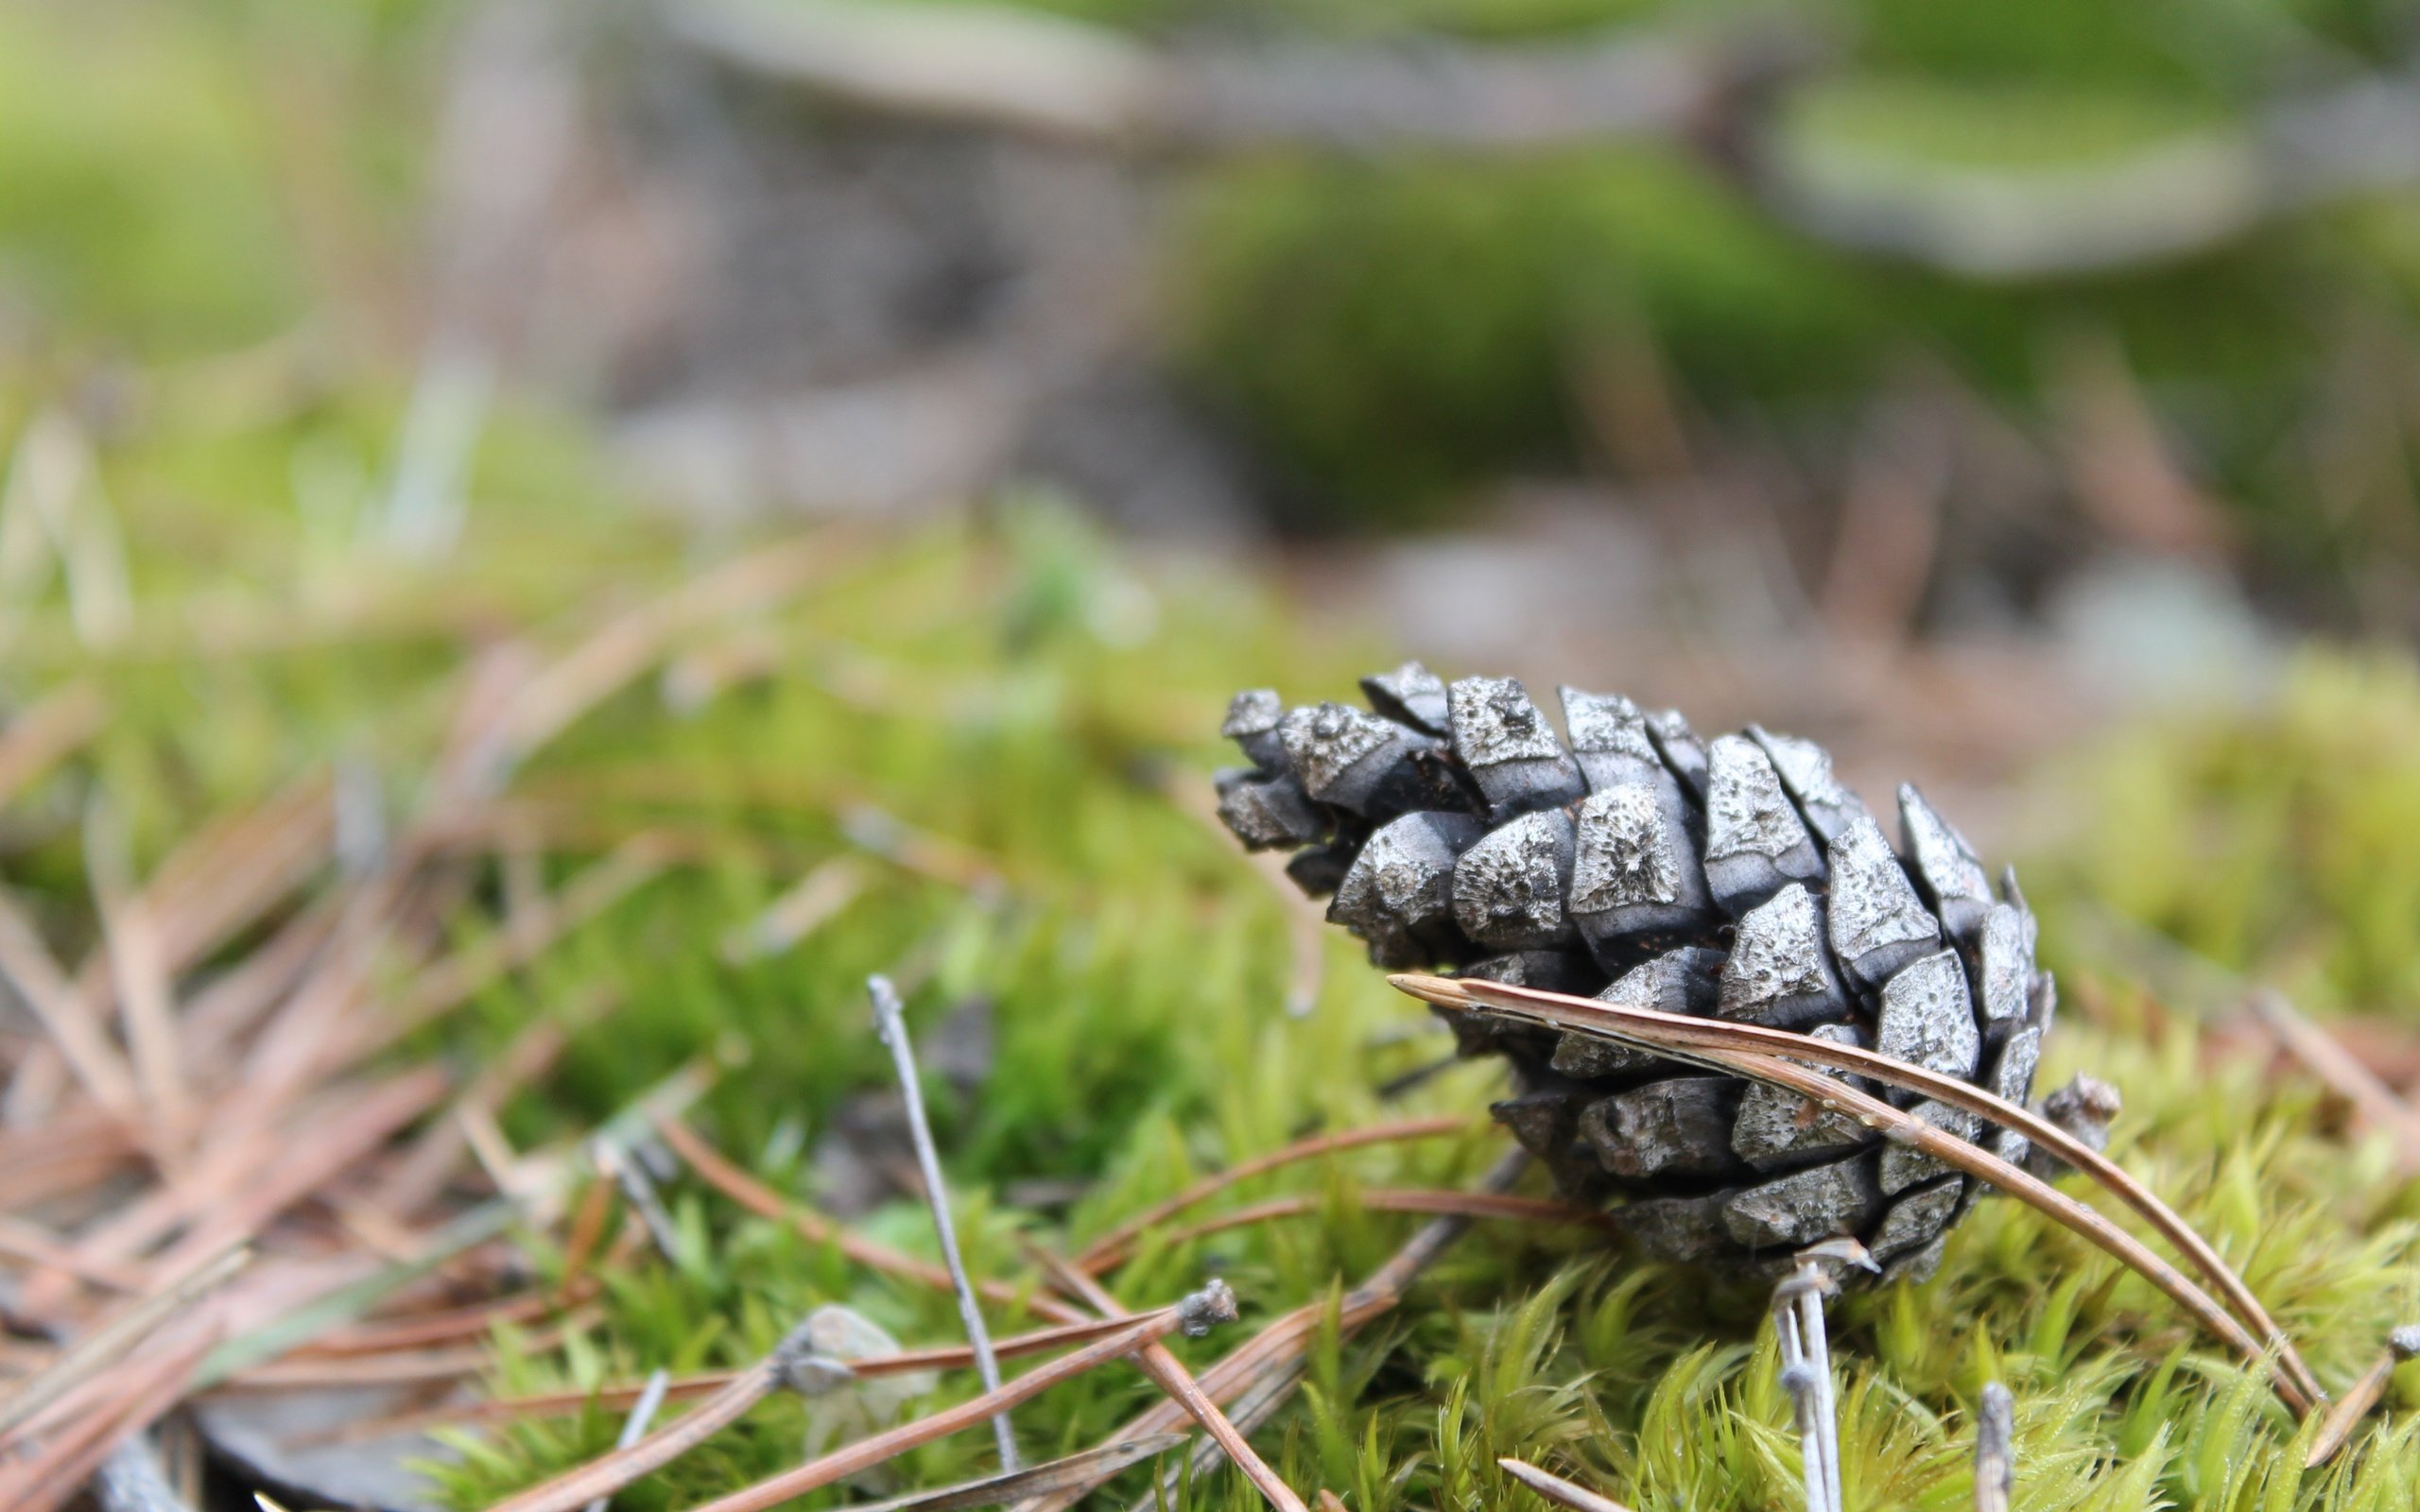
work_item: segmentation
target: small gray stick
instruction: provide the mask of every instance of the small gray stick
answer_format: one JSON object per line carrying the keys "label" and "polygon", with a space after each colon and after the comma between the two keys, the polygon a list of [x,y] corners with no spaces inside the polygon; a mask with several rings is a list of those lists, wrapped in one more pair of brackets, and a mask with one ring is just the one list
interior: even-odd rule
{"label": "small gray stick", "polygon": [[1841,1486],[1837,1411],[1822,1291],[1811,1287],[1801,1293],[1796,1301],[1806,1367],[1812,1372],[1819,1430],[1822,1436],[1824,1477],[1829,1512],[1842,1512],[1844,1502]]}
{"label": "small gray stick", "polygon": [[602,1173],[614,1180],[656,1247],[668,1262],[679,1263],[680,1251],[677,1230],[643,1164],[631,1154],[602,1139],[591,1141],[591,1161]]}
{"label": "small gray stick", "polygon": [[1776,1308],[1774,1315],[1781,1354],[1780,1383],[1792,1400],[1795,1425],[1800,1441],[1806,1512],[1835,1512],[1828,1504],[1829,1477],[1824,1453],[1824,1439],[1820,1421],[1820,1395],[1801,1340],[1798,1318],[1793,1306],[1786,1302]]}
{"label": "small gray stick", "polygon": [[[669,1382],[668,1370],[659,1367],[649,1375],[617,1438],[616,1451],[627,1451],[645,1436],[665,1399]],[[584,1512],[607,1512],[613,1496],[609,1493],[587,1503]]]}
{"label": "small gray stick", "polygon": [[[867,979],[878,1036],[891,1051],[919,1164],[944,1263],[951,1278],[979,1376],[987,1391],[999,1390],[1001,1378],[986,1327],[961,1258],[950,1214],[942,1173],[923,1101],[910,1041],[899,996],[888,977],[877,974]],[[1005,1410],[992,1418],[1003,1471],[1020,1469],[1010,1416]]]}
{"label": "small gray stick", "polygon": [[2014,1406],[2012,1395],[2002,1383],[1994,1380],[1983,1386],[1978,1414],[1974,1503],[1977,1512],[2008,1512],[2014,1485]]}

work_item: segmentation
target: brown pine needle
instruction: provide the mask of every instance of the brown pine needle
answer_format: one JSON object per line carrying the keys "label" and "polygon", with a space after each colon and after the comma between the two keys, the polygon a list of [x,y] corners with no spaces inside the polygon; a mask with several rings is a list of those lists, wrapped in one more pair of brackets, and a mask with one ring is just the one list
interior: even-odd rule
{"label": "brown pine needle", "polygon": [[176,1314],[211,1293],[240,1271],[252,1258],[249,1246],[238,1246],[205,1259],[155,1292],[138,1298],[71,1344],[61,1355],[0,1403],[0,1444],[37,1414],[96,1373],[116,1363]]}
{"label": "brown pine needle", "polygon": [[0,736],[0,807],[5,807],[27,785],[102,730],[109,714],[108,700],[93,683],[77,681],[48,694],[9,722]]}
{"label": "brown pine needle", "polygon": [[[1615,1227],[1606,1213],[1549,1200],[1442,1189],[1403,1189],[1373,1188],[1354,1194],[1354,1204],[1367,1211],[1457,1216],[1478,1219],[1591,1227],[1610,1230]],[[1153,1237],[1167,1248],[1209,1236],[1282,1218],[1317,1214],[1325,1199],[1313,1194],[1274,1198]],[[1131,1245],[1098,1257],[1091,1265],[1080,1267],[1089,1275],[1122,1265],[1140,1246]]]}
{"label": "brown pine needle", "polygon": [[[859,1473],[921,1445],[975,1426],[1061,1383],[1139,1350],[1179,1327],[1178,1310],[1174,1309],[1039,1367],[982,1396],[828,1453],[805,1465],[703,1504],[694,1512],[762,1512],[818,1488]],[[569,1512],[547,1504],[525,1506],[509,1504],[496,1512]]]}
{"label": "brown pine needle", "polygon": [[[786,1223],[810,1242],[829,1245],[853,1261],[886,1274],[906,1278],[939,1290],[953,1290],[952,1279],[943,1267],[917,1259],[863,1237],[768,1187],[733,1163],[678,1119],[661,1118],[655,1125],[668,1145],[708,1184],[746,1209],[767,1218]],[[1088,1321],[1087,1314],[1045,1296],[1030,1296],[1004,1283],[985,1280],[975,1284],[978,1293],[992,1301],[1067,1324]]]}
{"label": "brown pine needle", "polygon": [[[1309,1512],[1302,1500],[1253,1450],[1239,1429],[1203,1390],[1192,1374],[1162,1342],[1154,1342],[1142,1350],[1137,1359],[1145,1374],[1193,1418],[1278,1512]],[[1125,1312],[1124,1306],[1093,1277],[1038,1247],[1033,1253],[1057,1286],[1105,1315]]]}
{"label": "brown pine needle", "polygon": [[2306,1470],[2325,1466],[2342,1451],[2359,1423],[2377,1408],[2396,1366],[2420,1354],[2420,1328],[2399,1328],[2391,1335],[2387,1351],[2342,1398],[2330,1405],[2305,1460]]}
{"label": "brown pine needle", "polygon": [[[1448,1008],[1493,1012],[1599,1037],[1787,1088],[2005,1190],[2122,1260],[2252,1361],[2266,1361],[2273,1349],[2280,1396],[2299,1418],[2325,1397],[2290,1340],[2232,1269],[2190,1226],[2118,1166],[2057,1125],[1965,1082],[1854,1046],[1754,1025],[1685,1017],[1494,983],[1403,972],[1388,979],[1401,991]],[[2068,1164],[2083,1171],[2146,1220],[2213,1282],[2231,1304],[2225,1307],[2101,1214],[2021,1170],[1833,1077],[1809,1070],[1806,1062],[1828,1065],[1938,1099],[2026,1135]]]}
{"label": "brown pine needle", "polygon": [[109,1394],[110,1409],[89,1411],[44,1444],[38,1452],[0,1474],[0,1504],[14,1512],[52,1512],[77,1499],[112,1449],[128,1436],[146,1431],[184,1397],[201,1358],[216,1338],[216,1329],[204,1329],[152,1356],[126,1362]]}
{"label": "brown pine needle", "polygon": [[30,921],[5,892],[0,892],[0,971],[49,1037],[87,1092],[103,1108],[130,1123],[139,1121],[140,1102],[133,1074],[118,1053],[96,1016],[60,968]]}
{"label": "brown pine needle", "polygon": [[[590,1409],[625,1410],[635,1404],[643,1389],[643,1383],[619,1383],[591,1389],[560,1391],[427,1408],[365,1420],[309,1442],[338,1442],[385,1437],[435,1426],[472,1425],[575,1415]],[[995,1338],[994,1352],[1003,1359],[1028,1356],[1095,1340],[1145,1320],[1152,1314],[1121,1314]],[[965,1369],[973,1364],[970,1346],[935,1346],[849,1361],[849,1369],[860,1379],[944,1369]],[[675,1378],[667,1384],[667,1400],[686,1400],[713,1394],[738,1380],[746,1372],[723,1370]]]}
{"label": "brown pine needle", "polygon": [[955,1512],[959,1509],[1003,1504],[1028,1497],[1045,1494],[1093,1477],[1114,1474],[1183,1442],[1184,1435],[1171,1433],[1103,1445],[1018,1471],[980,1478],[945,1487],[904,1494],[888,1500],[850,1507],[849,1512]]}
{"label": "brown pine needle", "polygon": [[1373,1144],[1448,1136],[1471,1129],[1472,1121],[1456,1115],[1385,1124],[1319,1135],[1243,1161],[1196,1182],[1175,1195],[1117,1225],[1075,1256],[1072,1263],[1088,1274],[1098,1275],[1117,1263],[1104,1256],[1131,1251],[1132,1243],[1146,1230],[1238,1183],[1295,1162]]}
{"label": "brown pine needle", "polygon": [[1501,1457],[1496,1462],[1509,1475],[1545,1499],[1579,1512],[1630,1512],[1622,1503],[1516,1458]]}
{"label": "brown pine needle", "polygon": [[[1305,1353],[1331,1312],[1328,1302],[1313,1300],[1270,1321],[1254,1336],[1200,1374],[1200,1383],[1212,1400],[1222,1403],[1238,1426],[1249,1433],[1274,1414],[1301,1379]],[[1334,1305],[1339,1333],[1348,1335],[1397,1305],[1411,1283],[1471,1226],[1469,1218],[1445,1214],[1424,1224],[1393,1255]],[[1186,1414],[1172,1401],[1162,1400],[1134,1416],[1113,1436],[1128,1438],[1180,1428]],[[1526,1152],[1514,1149],[1496,1163],[1479,1184],[1479,1191],[1500,1193],[1511,1189],[1530,1163]],[[1095,1487],[1089,1485],[1033,1501],[1019,1512],[1065,1512]],[[1198,1445],[1190,1462],[1197,1471],[1215,1462],[1216,1445]]]}
{"label": "brown pine needle", "polygon": [[[1170,1308],[1145,1316],[1095,1342],[959,1406],[850,1445],[788,1472],[708,1504],[717,1512],[767,1508],[858,1471],[931,1440],[977,1424],[1058,1383],[1134,1350],[1179,1326],[1180,1309]],[[575,1512],[598,1495],[609,1495],[674,1459],[742,1416],[779,1383],[780,1366],[769,1358],[746,1371],[690,1413],[627,1450],[616,1451],[499,1503],[490,1512]]]}
{"label": "brown pine needle", "polygon": [[744,1371],[692,1410],[666,1427],[498,1504],[490,1512],[576,1512],[599,1496],[608,1496],[682,1456],[745,1415],[779,1384],[778,1366],[769,1358]]}

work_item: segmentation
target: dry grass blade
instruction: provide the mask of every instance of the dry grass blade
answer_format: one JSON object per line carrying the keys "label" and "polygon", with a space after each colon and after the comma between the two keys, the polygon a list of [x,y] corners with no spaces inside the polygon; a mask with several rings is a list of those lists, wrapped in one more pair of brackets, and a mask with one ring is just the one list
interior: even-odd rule
{"label": "dry grass blade", "polygon": [[2368,1125],[2388,1131],[2395,1143],[2399,1168],[2408,1175],[2420,1170],[2420,1112],[2325,1030],[2298,1011],[2281,993],[2263,988],[2249,994],[2249,1010],[2287,1052],[2349,1103]]}
{"label": "dry grass blade", "polygon": [[[857,1473],[932,1440],[973,1427],[1059,1384],[1132,1353],[1178,1327],[1178,1314],[1173,1310],[1039,1367],[994,1391],[843,1448],[758,1484],[703,1504],[693,1512],[760,1512]],[[523,1505],[516,1501],[496,1512],[571,1512],[549,1503]]]}
{"label": "dry grass blade", "polygon": [[[2253,1361],[2263,1361],[2273,1349],[2281,1396],[2299,1417],[2325,1396],[2286,1333],[2199,1232],[2124,1171],[2062,1127],[1969,1084],[1858,1047],[1760,1026],[1690,1018],[1497,984],[1399,973],[1389,980],[1402,991],[1444,1007],[1496,1013],[1609,1039],[1673,1058],[1786,1087],[2009,1192],[2121,1259]],[[2024,1172],[1832,1077],[1808,1070],[1806,1062],[1827,1065],[1942,1101],[2019,1132],[2093,1178],[2149,1223],[2219,1289],[2226,1307],[2096,1211]]]}
{"label": "dry grass blade", "polygon": [[239,1272],[251,1259],[250,1246],[238,1246],[206,1259],[158,1291],[134,1301],[79,1339],[0,1405],[0,1443],[53,1401],[120,1359],[181,1311],[199,1300]]}
{"label": "dry grass blade", "polygon": [[953,1512],[964,1508],[997,1505],[1117,1472],[1183,1442],[1185,1435],[1173,1433],[1106,1444],[1034,1467],[851,1507],[850,1512]]}
{"label": "dry grass blade", "polygon": [[[1302,1500],[1254,1451],[1236,1425],[1202,1389],[1192,1374],[1164,1344],[1153,1342],[1137,1358],[1146,1375],[1193,1418],[1278,1512],[1309,1512]],[[1046,1251],[1036,1249],[1036,1257],[1056,1284],[1104,1315],[1124,1312],[1124,1306],[1095,1279]]]}
{"label": "dry grass blade", "polygon": [[1579,1512],[1630,1512],[1623,1504],[1516,1458],[1501,1456],[1496,1463],[1509,1475],[1545,1499]]}
{"label": "dry grass blade", "polygon": [[1288,1164],[1371,1144],[1441,1137],[1463,1132],[1472,1127],[1470,1121],[1458,1115],[1399,1122],[1316,1136],[1243,1161],[1196,1182],[1175,1195],[1117,1225],[1073,1258],[1072,1264],[1089,1274],[1098,1274],[1116,1263],[1102,1257],[1129,1249],[1138,1235],[1228,1188]]}
{"label": "dry grass blade", "polygon": [[2341,1452],[2357,1425],[2377,1407],[2397,1365],[2420,1355],[2420,1327],[2409,1326],[2395,1330],[2382,1357],[2339,1400],[2332,1403],[2315,1436],[2305,1462],[2305,1469],[2322,1468]]}

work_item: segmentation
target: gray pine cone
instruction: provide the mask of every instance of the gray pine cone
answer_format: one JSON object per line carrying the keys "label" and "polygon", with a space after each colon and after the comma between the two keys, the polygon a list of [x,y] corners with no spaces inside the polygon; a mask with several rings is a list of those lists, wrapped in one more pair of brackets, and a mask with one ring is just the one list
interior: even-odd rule
{"label": "gray pine cone", "polygon": [[[1702,742],[1677,712],[1646,713],[1623,697],[1561,689],[1561,736],[1516,679],[1469,677],[1448,686],[1415,662],[1361,682],[1369,708],[1334,703],[1287,710],[1273,690],[1237,695],[1222,729],[1253,765],[1218,775],[1220,816],[1248,848],[1294,850],[1288,871],[1390,970],[1432,968],[1670,1011],[1728,1018],[1858,1044],[1976,1083],[2022,1104],[2055,1009],[2054,982],[2034,966],[2036,924],[2009,871],[1996,891],[1972,849],[1910,785],[1899,789],[1899,851],[1815,744],[1756,728]],[[1519,1091],[1493,1111],[1576,1198],[1621,1200],[1614,1218],[1647,1251],[1671,1259],[1760,1268],[1826,1236],[1856,1235],[1893,1278],[1929,1276],[1946,1233],[1978,1194],[1969,1178],[1799,1097],[1584,1037],[1453,1014],[1464,1055],[1503,1055],[1515,1070]],[[1962,1138],[1983,1133],[1974,1116],[1901,1091],[1868,1087]],[[1995,1130],[1986,1147],[2023,1163],[2028,1141]]]}

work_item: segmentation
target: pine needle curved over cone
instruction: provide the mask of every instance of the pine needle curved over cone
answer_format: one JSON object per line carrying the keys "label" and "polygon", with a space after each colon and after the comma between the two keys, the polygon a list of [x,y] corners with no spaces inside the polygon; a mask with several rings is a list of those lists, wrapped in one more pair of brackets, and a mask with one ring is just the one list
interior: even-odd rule
{"label": "pine needle curved over cone", "polygon": [[[2254,1363],[2271,1369],[2279,1396],[2299,1418],[2326,1398],[2289,1338],[2230,1267],[2185,1220],[2109,1160],[2053,1124],[1979,1088],[1862,1048],[1752,1025],[1691,1018],[1502,984],[1401,972],[1388,978],[1399,990],[1444,1008],[1502,1014],[1592,1036],[1788,1089],[1991,1183],[2078,1232],[2134,1269]],[[1809,1066],[1824,1064],[1947,1102],[2035,1141],[2114,1194],[2177,1247],[2226,1297],[2224,1305],[2102,1215],[2002,1159]]]}

